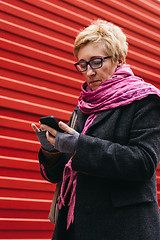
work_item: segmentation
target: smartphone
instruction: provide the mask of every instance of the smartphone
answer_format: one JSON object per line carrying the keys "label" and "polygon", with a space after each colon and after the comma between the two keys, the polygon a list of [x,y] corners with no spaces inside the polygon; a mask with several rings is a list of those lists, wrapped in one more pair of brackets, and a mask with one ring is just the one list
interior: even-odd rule
{"label": "smartphone", "polygon": [[53,128],[58,131],[63,132],[65,132],[59,127],[58,122],[58,120],[53,116],[44,116],[46,117],[41,117],[40,120],[41,123],[47,125],[52,128]]}

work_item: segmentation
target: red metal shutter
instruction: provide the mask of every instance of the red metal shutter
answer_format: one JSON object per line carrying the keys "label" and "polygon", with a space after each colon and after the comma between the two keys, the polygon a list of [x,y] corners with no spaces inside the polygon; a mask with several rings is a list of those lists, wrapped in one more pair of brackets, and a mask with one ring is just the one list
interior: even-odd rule
{"label": "red metal shutter", "polygon": [[[71,113],[76,105],[80,91],[80,87],[83,81],[81,75],[75,71],[73,64],[75,60],[73,56],[73,47],[74,39],[80,28],[87,26],[92,19],[100,18],[105,19],[119,25],[127,35],[129,44],[128,62],[136,74],[160,88],[158,44],[159,39],[158,32],[159,21],[158,16],[158,12],[159,2],[155,0],[132,0],[128,1],[110,0],[75,0],[66,0],[62,1],[54,0],[1,0],[0,5],[2,11],[1,16],[1,81],[2,88],[1,95],[1,123],[0,184],[0,239],[50,239],[53,231],[53,226],[48,219],[48,213],[55,186],[43,180],[39,173],[38,158],[37,154],[40,146],[30,126],[31,122],[38,122],[40,116],[53,114],[60,120],[67,122]],[[160,202],[160,167],[157,171],[158,193],[158,197]]]}

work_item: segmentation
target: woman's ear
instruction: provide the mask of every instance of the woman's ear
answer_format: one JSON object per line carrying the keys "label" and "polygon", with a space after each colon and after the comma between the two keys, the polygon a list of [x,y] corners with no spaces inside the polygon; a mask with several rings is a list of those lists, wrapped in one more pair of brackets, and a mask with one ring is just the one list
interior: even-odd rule
{"label": "woman's ear", "polygon": [[117,66],[118,67],[122,66],[124,62],[124,60],[122,56],[118,61]]}

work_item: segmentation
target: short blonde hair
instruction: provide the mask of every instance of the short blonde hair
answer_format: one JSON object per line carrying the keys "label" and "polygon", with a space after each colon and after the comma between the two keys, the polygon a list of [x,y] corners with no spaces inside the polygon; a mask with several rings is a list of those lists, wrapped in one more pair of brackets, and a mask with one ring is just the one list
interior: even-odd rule
{"label": "short blonde hair", "polygon": [[102,20],[98,19],[79,33],[76,38],[74,44],[74,55],[78,60],[78,53],[80,48],[86,45],[91,42],[99,43],[100,42],[102,43],[107,54],[112,56],[112,61],[115,62],[120,59],[122,59],[124,64],[127,53],[128,48],[128,44],[126,41],[126,37],[124,33],[122,32],[121,28],[117,26],[112,23]]}

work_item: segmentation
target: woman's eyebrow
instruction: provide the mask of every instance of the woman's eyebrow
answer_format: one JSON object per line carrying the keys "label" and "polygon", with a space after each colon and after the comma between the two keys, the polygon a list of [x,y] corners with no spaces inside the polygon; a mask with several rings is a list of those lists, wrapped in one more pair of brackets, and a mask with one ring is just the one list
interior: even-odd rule
{"label": "woman's eyebrow", "polygon": [[[93,56],[89,59],[91,60],[92,59],[102,57],[100,56]],[[81,61],[83,61],[88,62],[86,60],[82,59],[78,60]]]}
{"label": "woman's eyebrow", "polygon": [[90,59],[98,58],[102,56],[92,56]]}

